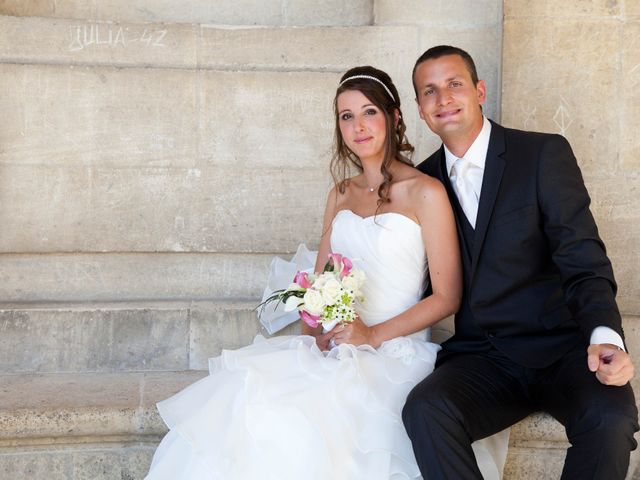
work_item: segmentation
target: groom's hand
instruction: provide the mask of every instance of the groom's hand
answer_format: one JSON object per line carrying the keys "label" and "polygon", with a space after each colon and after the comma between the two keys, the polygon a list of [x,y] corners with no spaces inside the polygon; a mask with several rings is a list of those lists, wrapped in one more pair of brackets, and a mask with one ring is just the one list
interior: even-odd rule
{"label": "groom's hand", "polygon": [[588,366],[590,371],[595,372],[596,377],[603,385],[621,386],[625,385],[634,376],[634,366],[628,353],[611,344],[593,344],[588,347]]}

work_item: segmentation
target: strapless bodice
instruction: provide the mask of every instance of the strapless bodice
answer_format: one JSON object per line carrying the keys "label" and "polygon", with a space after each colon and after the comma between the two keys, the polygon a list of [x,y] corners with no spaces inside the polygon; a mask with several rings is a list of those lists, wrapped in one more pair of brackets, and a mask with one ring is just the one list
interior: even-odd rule
{"label": "strapless bodice", "polygon": [[359,315],[368,326],[383,322],[404,311],[419,301],[422,296],[427,269],[426,255],[421,233],[421,227],[407,216],[391,212],[369,217],[361,217],[350,210],[340,210],[332,221],[331,250],[353,259],[355,266],[363,270],[367,277],[362,290],[364,301],[356,306]]}

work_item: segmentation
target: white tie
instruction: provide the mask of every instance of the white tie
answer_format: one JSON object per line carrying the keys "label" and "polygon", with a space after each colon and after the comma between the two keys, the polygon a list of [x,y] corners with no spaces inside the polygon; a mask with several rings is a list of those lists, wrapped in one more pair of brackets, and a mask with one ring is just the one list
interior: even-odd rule
{"label": "white tie", "polygon": [[478,198],[474,190],[472,183],[473,172],[470,171],[478,168],[463,158],[458,158],[452,167],[450,180],[458,198],[462,208],[468,220],[474,229],[476,221],[478,206]]}

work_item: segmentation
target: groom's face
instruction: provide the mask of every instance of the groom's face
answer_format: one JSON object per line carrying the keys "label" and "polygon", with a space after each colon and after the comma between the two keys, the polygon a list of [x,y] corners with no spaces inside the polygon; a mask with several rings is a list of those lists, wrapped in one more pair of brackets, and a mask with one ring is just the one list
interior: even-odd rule
{"label": "groom's face", "polygon": [[485,85],[481,79],[475,86],[464,60],[458,55],[446,55],[439,58],[427,60],[417,66],[414,78],[418,96],[416,100],[418,104],[420,116],[434,133],[441,137],[444,141],[460,137],[477,135],[482,127],[483,120],[481,106],[485,101]]}

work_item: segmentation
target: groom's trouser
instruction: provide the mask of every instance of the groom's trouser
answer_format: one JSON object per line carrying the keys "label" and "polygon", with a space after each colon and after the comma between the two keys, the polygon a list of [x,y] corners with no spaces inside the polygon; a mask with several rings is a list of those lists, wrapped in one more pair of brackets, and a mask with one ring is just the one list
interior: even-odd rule
{"label": "groom's trouser", "polygon": [[473,441],[487,437],[508,427],[535,411],[547,411],[565,426],[571,446],[567,452],[561,479],[624,479],[628,468],[630,451],[637,447],[633,435],[638,429],[636,405],[633,392],[629,384],[623,387],[603,386],[587,368],[586,348],[581,347],[570,352],[551,366],[541,369],[526,368],[515,364],[496,350],[479,354],[447,353],[433,373],[415,387],[409,395],[403,411],[403,420],[411,441],[418,464],[423,476],[428,480],[457,479],[465,480],[482,479],[471,446]]}

